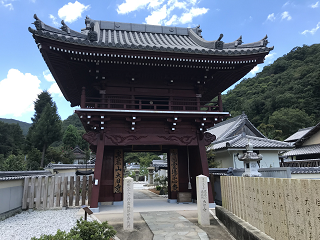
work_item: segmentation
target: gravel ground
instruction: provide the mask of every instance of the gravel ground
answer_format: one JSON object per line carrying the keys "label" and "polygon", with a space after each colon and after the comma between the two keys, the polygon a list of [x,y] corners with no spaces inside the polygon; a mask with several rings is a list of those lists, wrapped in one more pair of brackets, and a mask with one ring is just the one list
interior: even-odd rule
{"label": "gravel ground", "polygon": [[[34,237],[39,237],[43,234],[55,234],[59,228],[61,231],[69,231],[76,223],[77,218],[76,214],[80,209],[68,209],[66,210],[56,210],[38,211],[34,211],[30,212],[26,211],[4,220],[5,221],[0,221],[0,240],[28,240]],[[88,215],[88,220],[91,220]]]}

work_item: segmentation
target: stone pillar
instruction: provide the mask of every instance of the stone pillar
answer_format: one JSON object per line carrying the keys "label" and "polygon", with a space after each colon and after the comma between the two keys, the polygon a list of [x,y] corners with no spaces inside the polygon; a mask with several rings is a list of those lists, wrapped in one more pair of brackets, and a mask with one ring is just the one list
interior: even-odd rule
{"label": "stone pillar", "polygon": [[139,172],[141,171],[137,170],[133,170],[136,172],[135,173],[136,182],[138,182],[139,178]]}
{"label": "stone pillar", "polygon": [[207,176],[201,175],[200,175],[196,177],[197,201],[198,219],[198,223],[201,225],[205,226],[210,225],[209,212],[209,204],[208,189]]}
{"label": "stone pillar", "polygon": [[154,177],[153,179],[154,169],[156,168],[152,167],[149,167],[147,168],[149,172],[149,180],[148,181],[150,185],[153,185],[154,183]]}
{"label": "stone pillar", "polygon": [[123,229],[125,230],[132,231],[133,229],[133,178],[129,177],[127,177],[124,179],[123,198]]}

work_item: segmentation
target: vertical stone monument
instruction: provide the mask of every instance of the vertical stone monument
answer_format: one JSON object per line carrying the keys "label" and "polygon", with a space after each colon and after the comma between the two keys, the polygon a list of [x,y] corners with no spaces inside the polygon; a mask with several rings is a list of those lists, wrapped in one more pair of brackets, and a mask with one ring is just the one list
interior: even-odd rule
{"label": "vertical stone monument", "polygon": [[205,226],[210,225],[209,210],[209,204],[208,189],[207,176],[201,175],[200,175],[196,177],[197,201],[198,221],[199,224]]}
{"label": "vertical stone monument", "polygon": [[125,230],[132,231],[133,229],[133,178],[129,177],[128,177],[124,179],[123,198],[123,203],[124,201],[123,208],[123,229]]}
{"label": "vertical stone monument", "polygon": [[239,160],[244,162],[244,164],[245,172],[241,175],[244,177],[261,177],[261,173],[258,172],[259,166],[257,162],[258,161],[262,160],[262,155],[257,153],[253,152],[253,145],[249,142],[247,146],[246,147],[247,152],[243,154],[238,155],[238,158]]}

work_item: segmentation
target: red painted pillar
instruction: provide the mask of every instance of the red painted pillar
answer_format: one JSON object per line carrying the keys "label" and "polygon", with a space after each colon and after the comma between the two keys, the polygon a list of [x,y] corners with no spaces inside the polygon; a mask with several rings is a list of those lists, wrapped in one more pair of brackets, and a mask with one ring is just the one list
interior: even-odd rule
{"label": "red painted pillar", "polygon": [[[94,179],[92,191],[90,206],[92,208],[97,208],[98,206],[99,193],[101,184],[101,178],[102,166],[104,154],[104,136],[103,138],[98,140],[97,150],[96,157],[95,169],[94,174]],[[98,183],[96,186],[95,182],[98,181]]]}
{"label": "red painted pillar", "polygon": [[[200,140],[200,134],[197,134],[198,142],[199,151],[201,163],[202,169],[202,174],[208,177],[209,177],[209,171],[207,158],[205,145],[204,142],[205,141]],[[214,200],[212,191],[211,182],[209,182],[208,185],[209,199],[209,203],[214,203]]]}

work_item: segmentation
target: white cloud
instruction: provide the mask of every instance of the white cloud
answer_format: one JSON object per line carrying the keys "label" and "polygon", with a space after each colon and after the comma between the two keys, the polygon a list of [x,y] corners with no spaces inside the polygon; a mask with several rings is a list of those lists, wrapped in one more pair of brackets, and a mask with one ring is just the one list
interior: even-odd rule
{"label": "white cloud", "polygon": [[320,22],[318,22],[318,23],[315,28],[314,28],[310,30],[305,30],[300,34],[306,35],[308,33],[312,34],[313,36],[320,27]]}
{"label": "white cloud", "polygon": [[119,5],[118,6],[117,10],[118,14],[126,14],[143,8],[154,9],[159,7],[164,1],[165,0],[125,0],[125,2]]}
{"label": "white cloud", "polygon": [[[160,25],[171,25],[191,23],[193,18],[204,14],[208,12],[209,8],[203,8],[197,7],[200,1],[196,0],[186,0],[182,1],[176,0],[125,0],[122,4],[118,5],[117,10],[118,14],[125,14],[142,9],[149,10],[150,14],[145,19],[145,23],[149,24]],[[179,15],[176,13],[172,14],[173,9],[179,9]]]}
{"label": "white cloud", "polygon": [[187,12],[183,13],[179,20],[179,22],[181,22],[183,24],[192,22],[193,18],[198,16],[201,15],[205,14],[210,9],[204,8],[194,8],[192,7],[189,12]]}
{"label": "white cloud", "polygon": [[274,13],[270,14],[269,14],[267,18],[267,20],[273,21],[277,18],[274,16]]}
{"label": "white cloud", "polygon": [[318,8],[319,6],[319,2],[318,0],[315,4],[311,5],[312,8]]}
{"label": "white cloud", "polygon": [[48,92],[52,95],[56,94],[57,95],[60,97],[61,97],[63,96],[61,91],[57,83],[53,83],[48,90]]}
{"label": "white cloud", "polygon": [[254,67],[249,73],[250,74],[252,74],[252,76],[255,76],[256,73],[260,71],[260,67],[258,65]]}
{"label": "white cloud", "polygon": [[268,64],[272,63],[272,61],[275,57],[276,53],[275,52],[271,52],[273,53],[268,53],[270,54],[266,55],[265,60],[269,62],[266,63]]}
{"label": "white cloud", "polygon": [[55,81],[50,71],[48,69],[44,71],[43,70],[43,75],[45,79],[49,82],[54,82]]}
{"label": "white cloud", "polygon": [[56,17],[51,14],[49,14],[49,18],[51,19],[53,24],[58,27],[59,26],[59,22],[57,21]]}
{"label": "white cloud", "polygon": [[1,5],[7,8],[9,8],[9,10],[14,10],[12,3],[8,3],[7,4],[8,0],[2,0],[1,2],[0,0]]}
{"label": "white cloud", "polygon": [[81,17],[83,12],[90,9],[90,5],[88,5],[86,6],[77,1],[76,1],[73,3],[69,2],[69,3],[65,5],[61,8],[58,11],[58,16],[66,22],[72,23]]}
{"label": "white cloud", "polygon": [[147,24],[158,25],[160,25],[163,20],[167,17],[167,12],[166,5],[163,6],[163,7],[159,9],[152,12],[151,15],[147,16],[145,19]]}
{"label": "white cloud", "polygon": [[290,2],[288,0],[285,4],[284,3],[282,7],[284,7],[290,4]]}
{"label": "white cloud", "polygon": [[283,21],[283,19],[291,20],[292,18],[286,10],[285,13],[284,11],[281,15]]}
{"label": "white cloud", "polygon": [[28,73],[23,74],[19,70],[15,69],[10,69],[8,72],[7,77],[0,82],[0,102],[3,104],[0,104],[0,115],[4,116],[9,114],[17,117],[27,112],[32,112],[34,109],[34,104],[33,102],[37,99],[37,95],[43,91],[39,88],[41,82],[38,77]]}

